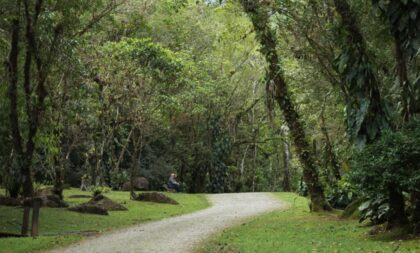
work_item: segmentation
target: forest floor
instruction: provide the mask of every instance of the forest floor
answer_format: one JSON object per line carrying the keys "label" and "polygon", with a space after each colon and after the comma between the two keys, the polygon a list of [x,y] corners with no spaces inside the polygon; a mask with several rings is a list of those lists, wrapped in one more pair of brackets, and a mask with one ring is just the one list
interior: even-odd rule
{"label": "forest floor", "polygon": [[239,226],[233,227],[213,236],[197,248],[196,253],[311,253],[415,253],[420,253],[420,238],[400,237],[395,237],[397,231],[371,236],[366,233],[372,228],[365,225],[359,224],[357,220],[340,219],[338,213],[310,213],[308,207],[308,200],[293,193],[273,193],[277,198],[288,203],[290,207],[284,210],[270,213],[244,222]]}
{"label": "forest floor", "polygon": [[[62,208],[42,208],[40,215],[40,235],[37,239],[27,238],[0,238],[0,253],[21,253],[36,252],[40,250],[50,249],[58,246],[65,245],[101,234],[115,229],[127,227],[147,222],[159,220],[204,209],[210,205],[204,194],[186,194],[164,193],[181,204],[180,205],[160,204],[148,202],[131,201],[129,198],[129,192],[115,192],[113,191],[105,194],[106,196],[128,208],[128,211],[111,211],[108,216],[84,214],[69,211]],[[0,232],[19,233],[22,216],[22,208],[0,206]],[[88,201],[90,199],[82,198],[69,198],[70,195],[91,195],[91,192],[83,192],[76,189],[64,190],[65,200],[71,206]],[[0,194],[4,194],[4,190],[0,189]]]}
{"label": "forest floor", "polygon": [[286,204],[270,195],[265,193],[236,193],[234,194],[223,194],[207,195],[212,205],[211,207],[201,211],[132,227],[86,240],[68,247],[57,249],[51,252],[73,252],[88,253],[99,252],[103,253],[110,252],[114,253],[121,252],[127,253],[131,252],[142,253],[140,252],[155,253],[167,252],[176,253],[180,253],[191,252],[196,244],[207,238],[211,235],[228,227],[239,223],[245,219],[256,215],[282,208],[287,208]]}

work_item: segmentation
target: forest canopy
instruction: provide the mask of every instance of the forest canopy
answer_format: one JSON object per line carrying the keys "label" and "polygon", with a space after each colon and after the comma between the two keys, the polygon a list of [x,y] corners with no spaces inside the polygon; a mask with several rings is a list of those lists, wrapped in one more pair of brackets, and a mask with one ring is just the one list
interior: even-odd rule
{"label": "forest canopy", "polygon": [[90,185],[120,190],[125,183],[137,177],[146,177],[152,190],[164,190],[170,173],[177,173],[183,190],[190,193],[212,192],[295,191],[310,198],[312,211],[343,209],[354,201],[362,203],[362,218],[379,223],[387,221],[389,228],[409,224],[415,231],[420,225],[420,101],[420,2],[416,0],[323,0],[317,1],[295,0],[230,0],[226,1],[184,0],[34,0],[0,0],[0,56],[4,63],[0,71],[0,183],[11,197],[32,197],[39,185],[52,185],[55,193],[62,198],[64,187],[80,187],[84,179]]}

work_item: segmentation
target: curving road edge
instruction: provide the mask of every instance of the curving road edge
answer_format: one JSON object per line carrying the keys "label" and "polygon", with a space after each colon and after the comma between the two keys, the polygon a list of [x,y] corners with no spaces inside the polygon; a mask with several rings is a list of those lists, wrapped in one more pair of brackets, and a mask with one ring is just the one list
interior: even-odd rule
{"label": "curving road edge", "polygon": [[183,253],[190,252],[196,244],[204,240],[214,233],[230,226],[232,226],[244,219],[272,211],[287,208],[287,204],[266,193],[235,193],[231,194],[216,194],[207,196],[212,205],[209,208],[196,212],[166,219],[159,221],[142,224],[125,229],[101,235],[95,238],[82,241],[64,248],[60,248],[48,252],[55,253],[68,253],[72,252],[77,253],[140,253],[160,253],[164,252],[179,253]]}

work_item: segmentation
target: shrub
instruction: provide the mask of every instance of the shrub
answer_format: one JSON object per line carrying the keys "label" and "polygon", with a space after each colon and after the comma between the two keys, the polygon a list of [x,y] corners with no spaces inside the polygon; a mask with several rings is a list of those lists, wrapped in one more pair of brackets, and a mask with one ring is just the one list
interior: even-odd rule
{"label": "shrub", "polygon": [[359,208],[360,214],[360,218],[359,222],[362,222],[368,219],[374,224],[380,224],[386,221],[387,216],[389,209],[388,199],[383,195],[377,195],[376,198],[372,198],[361,204]]}
{"label": "shrub", "polygon": [[124,171],[111,171],[110,176],[110,184],[112,188],[112,189],[117,190],[121,189],[121,188],[125,182],[127,182],[129,179],[129,175],[127,171],[123,170]]}
{"label": "shrub", "polygon": [[[394,132],[390,131],[384,132],[377,142],[366,146],[364,150],[355,153],[352,162],[352,169],[350,179],[358,190],[370,200],[363,207],[364,218],[377,222],[386,217],[391,208],[386,208],[383,197],[387,195],[390,189],[400,192],[420,191],[420,121],[412,121],[399,130]],[[388,205],[390,202],[388,197]]]}
{"label": "shrub", "polygon": [[333,208],[342,209],[346,208],[349,204],[356,200],[357,196],[354,189],[351,184],[344,179],[343,179],[338,182],[336,187],[332,188],[328,193],[326,197],[328,201]]}
{"label": "shrub", "polygon": [[111,191],[111,188],[104,186],[95,186],[97,187],[93,187],[92,190],[93,195],[96,196],[100,194],[107,193]]}

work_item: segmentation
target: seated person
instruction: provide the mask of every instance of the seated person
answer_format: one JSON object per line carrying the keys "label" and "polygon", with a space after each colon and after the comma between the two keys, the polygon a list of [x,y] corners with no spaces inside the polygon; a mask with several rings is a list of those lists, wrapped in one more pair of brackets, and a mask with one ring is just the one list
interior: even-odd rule
{"label": "seated person", "polygon": [[172,189],[176,191],[176,192],[180,192],[180,186],[179,182],[176,181],[177,175],[175,173],[171,173],[168,184],[168,189]]}

